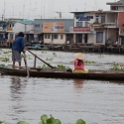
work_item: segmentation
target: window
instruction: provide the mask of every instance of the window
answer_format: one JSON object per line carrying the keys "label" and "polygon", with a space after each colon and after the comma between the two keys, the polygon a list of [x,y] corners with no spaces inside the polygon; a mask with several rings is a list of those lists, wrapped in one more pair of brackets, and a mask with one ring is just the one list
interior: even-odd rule
{"label": "window", "polygon": [[45,39],[47,39],[47,34],[45,34]]}
{"label": "window", "polygon": [[84,14],[82,13],[75,13],[76,20],[77,19],[85,17],[84,16]]}
{"label": "window", "polygon": [[99,16],[96,16],[96,21],[98,24],[99,20]]}
{"label": "window", "polygon": [[101,16],[101,23],[105,23],[105,16]]}
{"label": "window", "polygon": [[76,22],[76,26],[78,27],[82,27],[82,22]]}
{"label": "window", "polygon": [[50,39],[50,34],[45,34],[45,39]]}
{"label": "window", "polygon": [[63,39],[63,35],[62,36],[61,34],[60,39]]}
{"label": "window", "polygon": [[118,10],[118,7],[117,6],[113,6],[112,5],[111,10]]}
{"label": "window", "polygon": [[96,35],[96,43],[103,43],[103,32],[97,32]]}
{"label": "window", "polygon": [[54,40],[55,39],[58,39],[58,35],[53,35]]}
{"label": "window", "polygon": [[39,28],[40,26],[40,24],[35,24],[35,27]]}
{"label": "window", "polygon": [[48,34],[48,39],[50,39],[50,34]]}
{"label": "window", "polygon": [[88,27],[88,22],[85,22],[85,27]]}
{"label": "window", "polygon": [[87,18],[92,19],[93,19],[93,16],[87,16]]}

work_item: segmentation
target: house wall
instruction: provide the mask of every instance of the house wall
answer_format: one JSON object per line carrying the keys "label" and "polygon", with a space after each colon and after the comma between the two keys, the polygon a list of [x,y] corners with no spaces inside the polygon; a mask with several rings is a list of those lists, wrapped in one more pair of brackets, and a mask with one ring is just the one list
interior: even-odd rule
{"label": "house wall", "polygon": [[123,27],[124,23],[124,12],[120,12],[119,14],[118,12],[118,25],[119,27]]}
{"label": "house wall", "polygon": [[[34,24],[34,31],[38,32],[42,32],[42,28],[43,22],[64,22],[64,27],[65,25],[64,29],[65,27],[65,32],[69,32],[69,28],[72,27],[73,27],[74,24],[73,19],[35,19]],[[41,25],[38,27],[36,27],[36,25]]]}
{"label": "house wall", "polygon": [[115,42],[117,37],[117,29],[107,29],[107,39],[111,39],[112,42]]}
{"label": "house wall", "polygon": [[106,22],[112,22],[116,23],[117,21],[117,13],[107,13],[106,20]]}
{"label": "house wall", "polygon": [[83,22],[82,25],[82,27],[85,27],[85,22],[92,23],[95,21],[95,14],[91,13],[93,14],[89,13],[83,13],[84,17],[91,16],[93,16],[93,19],[90,19],[90,21],[79,21],[79,17],[78,19],[75,15],[74,18],[74,27],[76,27],[76,23],[79,22]]}
{"label": "house wall", "polygon": [[95,35],[93,34],[88,34],[88,43],[90,44],[94,43],[93,44],[95,43],[95,38],[94,40]]}
{"label": "house wall", "polygon": [[[55,35],[53,34],[49,34],[50,36],[49,40],[48,38],[45,38],[45,33],[43,37],[44,41],[44,44],[65,44],[66,40],[66,35],[64,34],[58,34],[57,33],[58,37],[57,39],[53,39],[52,41],[52,35]],[[63,39],[61,39],[61,35],[63,35]],[[46,35],[47,35],[47,34],[46,33]]]}
{"label": "house wall", "polygon": [[34,29],[34,25],[33,24],[31,25],[27,25],[19,23],[16,23],[14,26],[13,32],[15,33],[19,33],[20,31],[25,32],[26,32],[30,31]]}
{"label": "house wall", "polygon": [[124,11],[124,6],[119,6],[118,9],[118,11]]}

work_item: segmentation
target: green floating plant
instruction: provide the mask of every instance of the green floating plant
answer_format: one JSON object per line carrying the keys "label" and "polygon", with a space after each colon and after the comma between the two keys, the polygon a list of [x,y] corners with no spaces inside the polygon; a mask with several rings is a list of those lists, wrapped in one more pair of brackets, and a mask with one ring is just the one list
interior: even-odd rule
{"label": "green floating plant", "polygon": [[5,56],[5,57],[2,58],[2,62],[9,62],[10,60],[10,58]]}
{"label": "green floating plant", "polygon": [[49,119],[48,116],[45,114],[41,116],[41,122],[40,120],[39,124],[61,124],[61,121],[59,119],[55,119],[54,116],[53,118],[51,114]]}
{"label": "green floating plant", "polygon": [[24,121],[21,121],[16,124],[30,124]]}
{"label": "green floating plant", "polygon": [[[51,114],[49,118],[46,114],[42,115],[40,118],[40,122],[37,124],[61,124],[61,121],[59,119],[55,119]],[[84,120],[80,119],[78,119],[75,124],[86,124],[86,122]],[[16,124],[30,124],[24,121],[21,121]],[[2,121],[4,122],[0,121],[0,124],[11,124],[7,122]]]}
{"label": "green floating plant", "polygon": [[116,71],[124,71],[124,66],[119,65],[121,64],[115,63],[111,66],[113,67],[109,69],[111,70]]}
{"label": "green floating plant", "polygon": [[56,68],[59,69],[69,69],[69,67],[62,65],[57,65]]}
{"label": "green floating plant", "polygon": [[8,122],[2,121],[4,122],[0,121],[0,124],[11,124]]}
{"label": "green floating plant", "polygon": [[5,51],[2,53],[7,54],[11,53],[11,51]]}
{"label": "green floating plant", "polygon": [[56,57],[57,56],[55,52],[52,54]]}
{"label": "green floating plant", "polygon": [[52,58],[46,58],[47,61],[52,61],[54,59]]}
{"label": "green floating plant", "polygon": [[86,122],[84,120],[80,119],[79,118],[76,122],[76,124],[86,124]]}
{"label": "green floating plant", "polygon": [[85,63],[88,64],[96,64],[96,62],[94,61],[90,61],[86,60]]}

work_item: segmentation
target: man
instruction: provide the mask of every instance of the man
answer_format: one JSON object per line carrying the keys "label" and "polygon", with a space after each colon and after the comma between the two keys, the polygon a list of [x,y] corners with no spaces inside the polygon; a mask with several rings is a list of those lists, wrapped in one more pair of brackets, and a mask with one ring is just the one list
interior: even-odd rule
{"label": "man", "polygon": [[18,62],[20,70],[21,68],[21,52],[26,50],[26,48],[24,46],[24,33],[22,32],[20,32],[17,37],[15,41],[13,42],[12,49],[12,58],[13,64],[13,68],[15,68],[15,62]]}

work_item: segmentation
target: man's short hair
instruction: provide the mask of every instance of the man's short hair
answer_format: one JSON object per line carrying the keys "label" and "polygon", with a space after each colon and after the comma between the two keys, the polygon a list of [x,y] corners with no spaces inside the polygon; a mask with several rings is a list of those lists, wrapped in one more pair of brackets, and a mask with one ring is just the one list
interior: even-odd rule
{"label": "man's short hair", "polygon": [[18,36],[24,37],[24,33],[23,32],[19,32]]}

